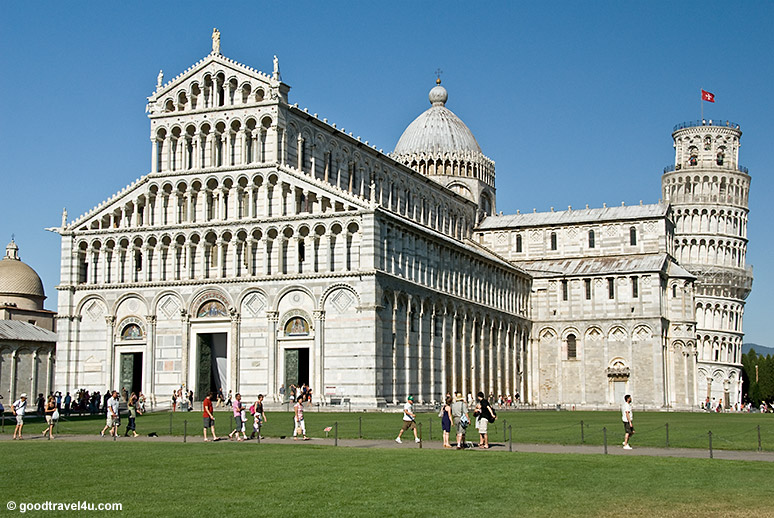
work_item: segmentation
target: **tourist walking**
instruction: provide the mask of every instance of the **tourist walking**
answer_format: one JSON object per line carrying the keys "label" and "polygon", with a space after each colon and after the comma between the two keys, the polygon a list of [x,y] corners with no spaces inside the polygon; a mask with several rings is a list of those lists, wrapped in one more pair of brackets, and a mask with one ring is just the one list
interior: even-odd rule
{"label": "tourist walking", "polygon": [[254,418],[253,428],[253,432],[250,438],[254,438],[257,435],[259,439],[263,438],[260,433],[261,428],[263,423],[266,422],[266,419],[264,411],[263,402],[264,396],[261,394],[259,394],[257,400],[254,404],[252,409],[252,413]]}
{"label": "tourist walking", "polygon": [[479,431],[480,438],[479,443],[479,448],[484,449],[489,449],[488,432],[488,423],[496,421],[496,415],[488,400],[485,397],[484,392],[478,392],[477,396],[478,402],[474,414],[477,418],[476,425]]}
{"label": "tourist walking", "polygon": [[632,407],[631,405],[632,399],[631,395],[624,395],[624,402],[621,407],[622,411],[622,419],[624,426],[625,434],[623,444],[623,449],[630,450],[633,448],[629,444],[630,437],[634,434],[634,430],[632,422]]}
{"label": "tourist walking", "polygon": [[468,407],[461,392],[456,392],[455,399],[451,406],[453,422],[456,429],[456,446],[458,450],[464,448],[466,429],[470,422],[468,415]]}
{"label": "tourist walking", "polygon": [[[225,400],[224,397],[223,393],[222,388],[218,388],[217,394],[217,398],[215,406],[218,407],[224,407]],[[212,399],[211,397],[210,395],[210,399]]]}
{"label": "tourist walking", "polygon": [[106,431],[110,428],[110,433],[112,437],[117,438],[118,436],[117,430],[120,423],[119,418],[119,394],[117,390],[113,390],[111,395],[108,399],[106,405],[107,414],[106,415],[106,424],[101,432],[101,436],[104,437]]}
{"label": "tourist walking", "polygon": [[138,397],[133,391],[129,397],[128,405],[128,409],[129,413],[128,422],[125,432],[125,436],[128,436],[131,430],[133,437],[138,437],[138,434],[136,432],[136,419],[138,414],[142,416],[142,411],[138,407]]}
{"label": "tourist walking", "polygon": [[452,448],[449,440],[450,436],[451,426],[453,418],[451,408],[452,400],[451,396],[447,395],[445,402],[441,409],[440,414],[443,433],[443,448]]}
{"label": "tourist walking", "polygon": [[304,419],[304,411],[303,402],[299,399],[294,406],[294,432],[293,434],[294,440],[298,440],[298,436],[299,432],[303,435],[303,440],[308,440],[308,437],[306,435],[306,431]]}
{"label": "tourist walking", "polygon": [[59,416],[55,398],[53,395],[50,395],[44,409],[45,415],[45,419],[48,426],[43,432],[44,437],[48,434],[49,438],[52,439],[54,438],[53,434],[53,430],[55,423]]}
{"label": "tourist walking", "polygon": [[[215,422],[213,411],[213,405],[212,401],[213,393],[210,391],[203,401],[203,433],[205,442],[209,442],[207,434],[207,430],[210,429],[213,441],[217,441],[218,439],[216,435],[214,426]],[[218,397],[221,398],[222,394],[220,391]],[[222,399],[219,400],[222,402]]]}
{"label": "tourist walking", "polygon": [[72,398],[69,392],[66,392],[66,394],[64,398],[64,405],[63,409],[66,416],[70,415],[71,408]]}
{"label": "tourist walking", "polygon": [[22,440],[23,438],[22,432],[24,423],[24,417],[26,413],[27,405],[27,393],[22,393],[19,399],[12,404],[12,412],[16,419],[16,424],[13,436],[14,441],[15,439]]}
{"label": "tourist walking", "polygon": [[[230,440],[236,436],[237,440],[241,442],[247,438],[245,433],[244,420],[244,407],[241,401],[241,394],[237,393],[234,398],[232,406],[235,424],[235,428],[229,435]],[[242,437],[240,438],[240,433],[242,433]]]}
{"label": "tourist walking", "polygon": [[419,444],[420,440],[417,434],[417,430],[415,421],[416,417],[413,410],[413,403],[414,399],[413,396],[408,396],[407,401],[404,405],[403,412],[403,424],[395,441],[398,443],[402,443],[401,437],[406,430],[411,429],[414,434],[415,442]]}

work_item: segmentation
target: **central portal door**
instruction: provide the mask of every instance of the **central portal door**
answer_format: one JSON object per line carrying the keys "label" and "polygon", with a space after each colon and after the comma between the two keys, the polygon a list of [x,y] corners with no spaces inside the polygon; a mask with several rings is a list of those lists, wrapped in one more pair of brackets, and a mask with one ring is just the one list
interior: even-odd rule
{"label": "central portal door", "polygon": [[198,356],[196,396],[197,400],[203,400],[210,391],[216,394],[219,388],[223,389],[224,393],[229,389],[226,385],[227,379],[227,333],[203,333],[197,335],[197,352]]}
{"label": "central portal door", "polygon": [[309,348],[297,348],[295,349],[285,349],[285,387],[290,387],[290,385],[301,386],[303,383],[309,385],[310,381],[309,376]]}
{"label": "central portal door", "polygon": [[132,353],[120,353],[120,388],[125,390],[130,394],[133,392],[139,395],[141,391],[142,377],[142,352],[136,352]]}

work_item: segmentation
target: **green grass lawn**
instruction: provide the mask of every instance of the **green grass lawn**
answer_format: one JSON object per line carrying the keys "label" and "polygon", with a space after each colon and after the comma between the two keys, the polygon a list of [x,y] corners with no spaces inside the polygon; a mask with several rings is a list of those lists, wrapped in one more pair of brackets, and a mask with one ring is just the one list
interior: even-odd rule
{"label": "green grass lawn", "polygon": [[[764,451],[774,451],[774,414],[738,414],[638,412],[633,415],[636,433],[631,442],[636,446],[666,447],[666,424],[669,424],[669,447],[708,448],[708,431],[713,432],[713,448],[721,449],[756,450],[758,446],[758,426],[760,426],[762,447]],[[547,412],[501,412],[496,423],[490,426],[491,442],[502,442],[508,437],[503,435],[503,423],[510,427],[514,443],[533,443],[581,444],[581,421],[583,421],[583,440],[584,444],[603,445],[603,427],[607,428],[609,445],[618,444],[622,440],[623,430],[619,412]],[[360,412],[319,413],[310,410],[304,414],[308,433],[312,437],[324,437],[324,428],[338,422],[339,438],[347,438],[390,439],[395,437],[401,425],[400,413]],[[171,413],[165,412],[147,414],[137,419],[138,434],[156,433],[170,436],[170,415],[172,424],[172,435],[183,435],[186,420],[188,435],[201,435],[202,429],[201,411]],[[69,434],[97,434],[104,425],[103,417],[86,417],[61,420],[58,433]],[[272,437],[293,435],[292,412],[268,412],[263,434]],[[434,412],[418,415],[424,439],[441,440],[440,420]],[[216,432],[222,436],[231,431],[231,412],[216,412]],[[29,418],[25,428],[28,435],[38,434],[44,428],[42,421]],[[13,422],[7,418],[5,434],[13,433]],[[249,433],[253,422],[250,417],[248,429]],[[122,430],[128,419],[122,418]]]}
{"label": "green grass lawn", "polygon": [[[322,516],[443,516],[484,513],[488,516],[610,516],[645,517],[774,516],[771,500],[765,493],[774,475],[773,463],[593,455],[551,455],[498,452],[405,449],[401,450],[343,448],[296,443],[284,445],[227,442],[221,443],[165,443],[96,441],[92,442],[4,441],[0,443],[0,485],[4,499],[19,502],[64,501],[121,502],[126,516],[200,517],[241,516],[317,517]],[[52,517],[66,513],[45,513]]]}

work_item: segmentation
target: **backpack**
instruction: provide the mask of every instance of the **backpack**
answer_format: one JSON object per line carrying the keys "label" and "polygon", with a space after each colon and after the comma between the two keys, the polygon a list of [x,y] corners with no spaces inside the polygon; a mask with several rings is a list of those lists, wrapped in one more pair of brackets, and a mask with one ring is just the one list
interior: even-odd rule
{"label": "backpack", "polygon": [[496,419],[496,413],[494,409],[491,405],[488,405],[488,410],[489,416],[485,419],[487,419],[489,423],[494,423]]}
{"label": "backpack", "polygon": [[254,414],[253,415],[256,413],[256,409],[255,404],[254,404],[250,406],[249,410],[250,414]]}

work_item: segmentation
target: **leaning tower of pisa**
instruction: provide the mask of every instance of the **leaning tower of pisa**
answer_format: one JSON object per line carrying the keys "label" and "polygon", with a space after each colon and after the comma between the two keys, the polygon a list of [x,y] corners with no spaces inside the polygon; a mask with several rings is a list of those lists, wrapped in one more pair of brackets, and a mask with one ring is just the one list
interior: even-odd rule
{"label": "leaning tower of pisa", "polygon": [[[675,165],[665,168],[662,180],[663,199],[672,204],[674,223],[674,253],[678,261],[697,277],[695,296],[697,331],[697,394],[699,399],[722,400],[725,407],[733,405],[741,400],[741,363],[743,336],[743,317],[745,301],[752,288],[752,267],[746,264],[748,205],[750,178],[747,169],[739,165],[739,149],[742,132],[737,124],[726,121],[702,120],[677,125],[672,134],[675,150]],[[674,287],[667,296],[674,297],[681,295]]]}

